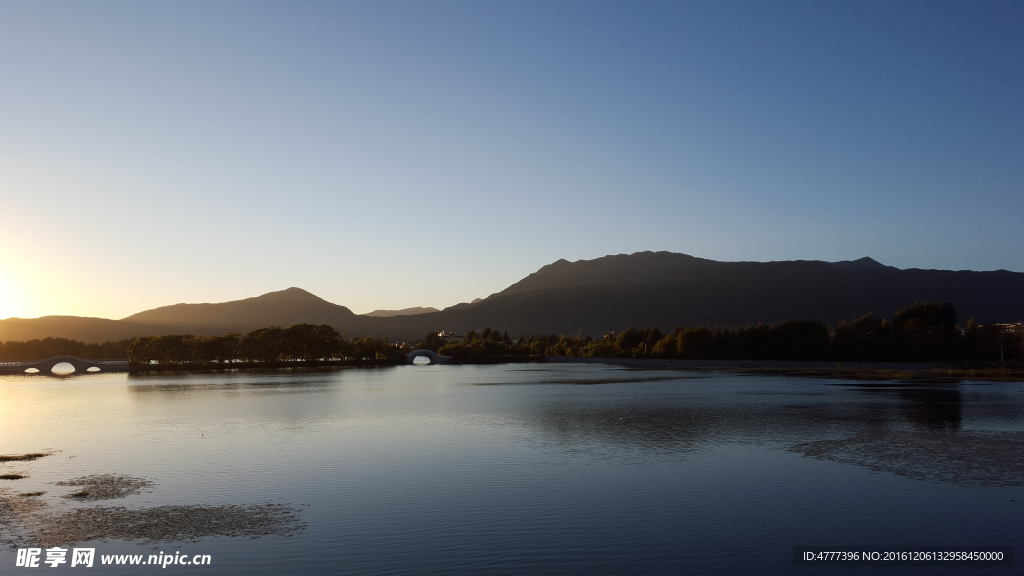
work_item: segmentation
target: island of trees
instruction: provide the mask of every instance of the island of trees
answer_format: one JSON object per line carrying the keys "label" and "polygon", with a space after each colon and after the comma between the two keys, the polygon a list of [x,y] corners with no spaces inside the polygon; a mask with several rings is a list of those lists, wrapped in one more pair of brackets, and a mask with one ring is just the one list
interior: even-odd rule
{"label": "island of trees", "polygon": [[430,349],[461,363],[494,362],[540,359],[546,356],[601,358],[651,358],[709,360],[911,361],[951,362],[972,368],[994,363],[1015,363],[1024,361],[1024,343],[1020,334],[1010,333],[998,325],[980,326],[971,319],[961,327],[954,307],[948,303],[919,302],[894,312],[892,319],[878,319],[870,314],[831,327],[820,320],[792,320],[770,325],[761,324],[738,327],[678,327],[668,334],[655,327],[633,327],[596,337],[589,335],[537,335],[514,338],[498,330],[469,331],[463,338],[452,341],[433,332],[416,342],[398,344],[372,337],[347,339],[329,325],[298,324],[288,328],[272,327],[214,337],[184,334],[147,337],[93,345],[59,338],[0,343],[0,360],[39,359],[61,355],[95,358],[127,357],[136,367],[172,367],[256,364],[339,362],[358,364],[393,364],[406,362],[406,353],[417,348]]}
{"label": "island of trees", "polygon": [[46,338],[24,341],[14,341],[0,342],[0,361],[13,361],[40,360],[57,356],[73,356],[85,359],[122,359],[127,357],[127,349],[135,339],[129,339],[90,344],[64,338]]}
{"label": "island of trees", "polygon": [[103,358],[128,358],[132,364],[139,366],[201,366],[246,363],[271,364],[289,362],[343,361],[362,364],[395,363],[404,362],[406,358],[400,346],[390,343],[387,338],[380,339],[372,337],[348,339],[328,325],[297,324],[288,328],[272,327],[254,330],[244,335],[232,333],[221,336],[201,336],[182,334],[144,337],[100,344],[91,344],[60,338],[0,343],[0,361],[35,360],[64,355],[90,359]]}
{"label": "island of trees", "polygon": [[272,327],[254,330],[244,335],[233,333],[218,337],[183,335],[172,335],[138,338],[129,345],[127,352],[130,363],[138,365],[200,365],[242,363],[274,364],[288,362],[313,362],[344,361],[366,364],[389,364],[406,362],[406,357],[401,346],[390,343],[387,338],[379,339],[372,337],[348,339],[328,325],[297,324],[288,328]]}

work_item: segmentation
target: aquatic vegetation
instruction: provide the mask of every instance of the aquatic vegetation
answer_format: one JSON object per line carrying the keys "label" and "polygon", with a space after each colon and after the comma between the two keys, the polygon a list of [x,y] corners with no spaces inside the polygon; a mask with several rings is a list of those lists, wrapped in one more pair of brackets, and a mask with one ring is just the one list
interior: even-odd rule
{"label": "aquatic vegetation", "polygon": [[55,485],[81,487],[80,491],[62,496],[61,498],[91,501],[122,498],[139,493],[144,489],[154,486],[153,482],[142,478],[138,478],[125,475],[110,474],[94,475],[59,482]]}
{"label": "aquatic vegetation", "polygon": [[1002,432],[951,430],[881,430],[863,433],[844,439],[814,441],[793,446],[790,450],[814,458],[862,466],[878,472],[885,472],[925,481],[973,486],[1024,486],[1024,461],[1020,456],[1024,438],[1024,433],[1013,431]]}
{"label": "aquatic vegetation", "polygon": [[18,495],[13,495],[8,489],[0,488],[0,545],[4,545],[17,548],[30,546],[31,542],[28,537],[31,532],[29,521],[35,513],[45,508],[46,504],[40,499]]}
{"label": "aquatic vegetation", "polygon": [[5,474],[0,474],[0,480],[17,480],[22,479],[27,477],[21,474],[11,473],[7,473]]}
{"label": "aquatic vegetation", "polygon": [[298,511],[288,505],[267,503],[255,505],[201,505],[163,506],[141,509],[129,509],[122,507],[99,507],[79,508],[66,513],[40,516],[35,537],[36,544],[45,547],[72,544],[85,541],[104,539],[141,540],[145,543],[156,542],[194,541],[206,536],[257,537],[271,535],[285,535],[305,527],[300,521]]}
{"label": "aquatic vegetation", "polygon": [[27,453],[29,454],[15,455],[0,455],[0,463],[15,461],[32,461],[52,454],[50,453]]}
{"label": "aquatic vegetation", "polygon": [[[210,536],[248,537],[253,538],[272,535],[287,535],[305,528],[297,509],[285,504],[275,503],[240,505],[172,505],[138,509],[119,507],[82,507],[56,512],[43,501],[36,498],[46,492],[29,492],[14,494],[6,489],[0,489],[0,543],[17,547],[40,546],[47,547],[69,545],[84,541],[105,539],[138,540],[142,543],[195,541]],[[123,495],[128,490],[138,490],[154,484],[147,480],[112,474],[80,478],[60,485],[77,482],[93,491],[82,490],[83,498],[77,498],[75,494],[64,496],[76,499],[99,500],[98,495],[113,491]]]}

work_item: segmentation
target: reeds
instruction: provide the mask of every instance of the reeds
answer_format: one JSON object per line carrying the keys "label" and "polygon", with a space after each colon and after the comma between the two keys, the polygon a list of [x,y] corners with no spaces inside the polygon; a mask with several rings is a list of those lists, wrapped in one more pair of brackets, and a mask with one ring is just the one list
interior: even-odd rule
{"label": "reeds", "polygon": [[13,455],[0,455],[0,463],[16,461],[31,461],[50,455],[50,453],[27,453],[29,454]]}

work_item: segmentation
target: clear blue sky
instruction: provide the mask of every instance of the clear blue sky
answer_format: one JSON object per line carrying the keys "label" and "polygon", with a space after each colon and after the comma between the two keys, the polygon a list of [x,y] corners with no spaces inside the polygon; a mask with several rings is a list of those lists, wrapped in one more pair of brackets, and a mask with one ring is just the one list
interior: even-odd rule
{"label": "clear blue sky", "polygon": [[899,267],[1024,271],[1024,2],[682,2],[373,2],[0,2],[0,317],[67,313],[116,317],[170,302],[224,301],[297,285],[358,312],[419,305],[441,307],[496,292],[548,262],[646,250],[669,250],[722,260],[849,259],[867,255]]}

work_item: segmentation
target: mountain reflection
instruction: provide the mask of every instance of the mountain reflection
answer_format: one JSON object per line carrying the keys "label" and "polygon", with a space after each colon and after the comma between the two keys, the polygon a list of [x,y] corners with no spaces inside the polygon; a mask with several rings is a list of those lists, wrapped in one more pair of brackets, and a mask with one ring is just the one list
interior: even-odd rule
{"label": "mountain reflection", "polygon": [[543,410],[531,424],[537,425],[545,435],[555,442],[577,448],[595,444],[612,444],[646,450],[677,452],[690,452],[699,450],[704,446],[727,434],[722,414],[698,408],[676,407],[653,407],[634,406],[622,408],[566,409]]}
{"label": "mountain reflection", "polygon": [[926,481],[972,485],[1024,485],[1024,432],[1011,431],[963,430],[964,394],[958,389],[923,387],[872,389],[859,401],[795,404],[779,402],[788,399],[785,394],[762,394],[760,402],[732,402],[728,395],[675,406],[635,404],[543,408],[529,424],[537,428],[545,441],[572,452],[583,451],[633,458],[655,457],[667,454],[688,455],[734,443],[763,445],[802,454],[809,457],[846,463]]}
{"label": "mountain reflection", "polygon": [[266,372],[244,371],[216,373],[161,372],[134,374],[128,376],[128,391],[133,394],[152,396],[179,396],[187,394],[199,394],[214,391],[247,391],[252,392],[295,391],[328,391],[337,387],[337,376],[329,370],[305,369],[282,369]]}
{"label": "mountain reflection", "polygon": [[559,452],[642,463],[689,457],[730,445],[760,446],[771,450],[844,463],[926,481],[972,485],[1024,485],[1024,431],[1024,399],[1018,390],[992,387],[831,381],[826,383],[780,377],[725,378],[690,372],[677,376],[663,371],[486,370],[470,368],[456,371],[417,372],[396,370],[337,372],[214,374],[131,376],[129,394],[151,405],[161,401],[207,401],[203,394],[220,392],[220,399],[241,412],[244,408],[235,398],[280,395],[280,401],[245,417],[262,425],[300,423],[310,429],[338,420],[371,417],[392,421],[395,426],[415,426],[424,440],[433,426],[448,428],[453,421],[476,434],[506,433],[509,425],[525,432],[524,441],[545,445]]}

